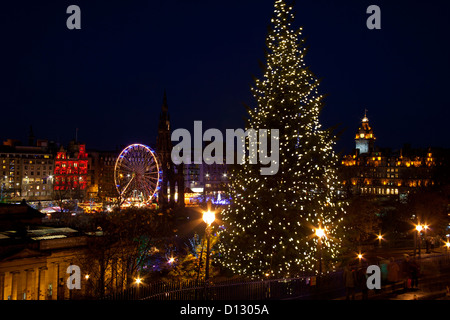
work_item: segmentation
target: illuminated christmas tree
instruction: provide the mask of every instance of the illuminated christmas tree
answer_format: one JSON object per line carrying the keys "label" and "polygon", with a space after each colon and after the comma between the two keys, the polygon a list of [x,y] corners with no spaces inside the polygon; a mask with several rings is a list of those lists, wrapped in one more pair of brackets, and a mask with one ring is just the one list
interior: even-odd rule
{"label": "illuminated christmas tree", "polygon": [[[235,273],[255,277],[285,277],[294,276],[300,273],[322,270],[318,263],[319,259],[323,263],[337,258],[339,244],[338,230],[341,224],[344,211],[337,199],[337,176],[335,170],[337,158],[333,150],[334,138],[330,131],[322,129],[318,118],[323,105],[323,96],[318,93],[319,82],[304,63],[305,50],[304,41],[301,37],[301,29],[292,31],[291,24],[294,18],[291,6],[287,5],[284,0],[276,0],[271,29],[266,40],[267,50],[263,76],[255,81],[252,91],[257,103],[254,109],[249,109],[249,116],[246,127],[256,129],[279,129],[279,171],[273,175],[261,175],[260,169],[263,165],[248,164],[235,166],[230,177],[231,185],[232,205],[221,214],[225,229],[219,244],[222,264]],[[319,239],[315,231],[320,228],[325,230],[325,236]]]}

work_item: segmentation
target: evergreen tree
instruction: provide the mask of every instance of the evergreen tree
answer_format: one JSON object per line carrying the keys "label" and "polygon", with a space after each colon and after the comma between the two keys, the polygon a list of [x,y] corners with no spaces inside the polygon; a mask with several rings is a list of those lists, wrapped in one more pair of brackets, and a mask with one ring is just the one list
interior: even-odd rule
{"label": "evergreen tree", "polygon": [[261,165],[250,164],[236,165],[230,176],[232,203],[222,216],[225,228],[219,245],[223,265],[235,273],[255,277],[283,277],[294,276],[300,273],[318,270],[318,238],[314,236],[315,228],[325,228],[326,238],[321,239],[321,262],[336,259],[340,245],[337,233],[344,211],[336,197],[337,187],[336,163],[338,159],[333,150],[334,138],[329,130],[322,130],[319,120],[319,114],[323,106],[323,96],[318,93],[319,82],[304,63],[305,49],[300,30],[292,30],[291,25],[294,18],[291,6],[287,5],[284,0],[276,0],[270,31],[266,40],[267,50],[262,79],[256,79],[252,91],[256,101],[256,108],[248,109],[249,115],[245,129],[279,129],[279,171],[273,175],[260,175]]}

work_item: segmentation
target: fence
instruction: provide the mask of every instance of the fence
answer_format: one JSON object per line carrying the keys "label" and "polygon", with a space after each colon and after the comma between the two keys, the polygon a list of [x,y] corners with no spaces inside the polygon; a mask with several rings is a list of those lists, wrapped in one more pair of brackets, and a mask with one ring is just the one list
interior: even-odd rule
{"label": "fence", "polygon": [[122,292],[105,297],[106,300],[274,300],[314,296],[327,292],[342,289],[342,272],[335,272],[337,273],[328,274],[318,278],[314,276],[271,280],[239,280],[227,281],[216,283],[211,282],[207,284],[204,280],[194,281],[187,281],[157,282],[146,285],[140,284],[132,287]]}
{"label": "fence", "polygon": [[[342,270],[324,275],[320,277],[309,276],[294,278],[269,280],[237,280],[214,283],[207,283],[203,280],[195,281],[187,281],[159,282],[137,285],[117,294],[114,294],[104,298],[108,300],[269,300],[292,299],[331,299],[341,297],[345,295],[345,290],[343,281]],[[427,275],[431,274],[450,271],[450,256],[447,254],[421,259],[420,262],[422,269]]]}

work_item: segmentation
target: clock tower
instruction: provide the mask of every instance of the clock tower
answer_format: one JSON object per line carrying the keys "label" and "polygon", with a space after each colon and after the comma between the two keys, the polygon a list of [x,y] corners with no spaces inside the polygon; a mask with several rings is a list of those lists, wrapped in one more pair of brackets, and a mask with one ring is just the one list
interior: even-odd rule
{"label": "clock tower", "polygon": [[373,129],[370,127],[368,118],[367,117],[367,111],[366,109],[364,117],[362,120],[361,127],[359,128],[355,138],[356,149],[360,150],[359,151],[359,154],[368,154],[372,152],[374,148],[374,142],[376,138],[375,137],[373,133]]}

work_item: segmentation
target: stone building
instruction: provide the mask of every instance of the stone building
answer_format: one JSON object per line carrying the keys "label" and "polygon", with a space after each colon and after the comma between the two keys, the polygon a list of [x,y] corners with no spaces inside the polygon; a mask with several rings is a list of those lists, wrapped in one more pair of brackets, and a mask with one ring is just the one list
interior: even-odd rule
{"label": "stone building", "polygon": [[343,185],[343,190],[349,194],[370,194],[374,195],[403,197],[407,195],[410,191],[419,187],[429,187],[435,185],[435,169],[442,164],[441,150],[431,148],[423,149],[414,149],[407,145],[398,150],[376,147],[374,143],[375,137],[372,129],[369,124],[369,120],[365,114],[360,128],[359,128],[355,138],[355,148],[353,154],[347,155],[343,157],[339,171]]}
{"label": "stone building", "polygon": [[4,142],[3,146],[0,146],[0,186],[1,190],[0,197],[2,201],[11,202],[17,202],[23,199],[36,204],[40,202],[52,200],[54,178],[53,174],[54,164],[54,156],[50,149],[47,141],[40,141],[36,146],[26,146],[18,145],[17,141],[8,140]]}

